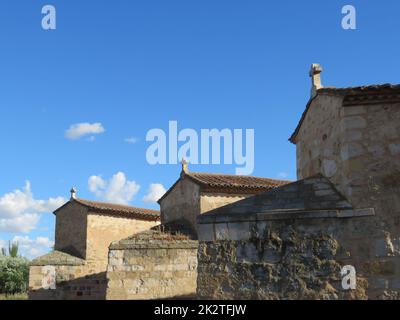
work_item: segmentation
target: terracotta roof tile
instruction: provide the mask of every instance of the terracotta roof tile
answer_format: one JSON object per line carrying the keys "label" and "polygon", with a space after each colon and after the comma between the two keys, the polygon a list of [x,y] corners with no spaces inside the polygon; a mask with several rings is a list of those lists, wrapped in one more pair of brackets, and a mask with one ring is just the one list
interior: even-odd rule
{"label": "terracotta roof tile", "polygon": [[251,176],[232,175],[224,174],[217,174],[203,173],[191,172],[186,174],[190,178],[199,184],[207,189],[212,190],[225,189],[229,189],[233,191],[242,192],[246,190],[266,190],[277,187],[283,185],[288,184],[290,181],[279,180],[267,178],[263,178]]}
{"label": "terracotta roof tile", "polygon": [[324,87],[321,88],[316,92],[321,93],[327,93],[346,94],[344,95],[351,94],[364,94],[369,93],[367,94],[376,93],[380,93],[384,91],[400,91],[400,85],[396,85],[387,83],[388,84],[374,85],[361,86],[351,87],[338,88],[334,87]]}
{"label": "terracotta roof tile", "polygon": [[92,201],[81,199],[72,200],[96,212],[105,213],[120,214],[124,214],[129,215],[136,218],[146,220],[156,221],[160,220],[160,212],[156,210],[147,209],[136,207],[124,205],[102,202]]}
{"label": "terracotta roof tile", "polygon": [[186,177],[202,187],[202,192],[219,193],[244,194],[254,194],[272,189],[273,188],[290,183],[291,181],[280,180],[250,176],[233,175],[225,174],[217,174],[193,172],[182,172],[181,178],[170,188],[158,202],[159,203],[166,197],[181,179]]}

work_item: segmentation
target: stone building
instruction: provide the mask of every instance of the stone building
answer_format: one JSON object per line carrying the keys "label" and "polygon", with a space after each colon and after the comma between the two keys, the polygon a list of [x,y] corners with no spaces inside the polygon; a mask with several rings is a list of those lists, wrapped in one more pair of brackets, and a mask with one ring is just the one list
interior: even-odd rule
{"label": "stone building", "polygon": [[111,244],[109,254],[107,299],[131,299],[192,298],[196,296],[197,284],[197,257],[198,249],[196,217],[209,210],[234,202],[288,183],[288,181],[242,176],[188,172],[187,163],[183,162],[182,171],[180,177],[177,181],[159,201],[161,209],[161,225]]}
{"label": "stone building", "polygon": [[155,299],[192,299],[196,297],[197,281],[197,263],[198,241],[194,239],[190,231],[186,233],[182,224],[156,226],[150,230],[135,234],[125,239],[112,243],[110,247],[109,262],[107,273],[107,300],[132,300]]}
{"label": "stone building", "polygon": [[182,163],[182,171],[180,177],[159,201],[161,212],[161,222],[164,224],[176,221],[185,221],[187,225],[195,231],[197,230],[197,224],[196,220],[198,216],[213,209],[241,200],[254,195],[277,187],[289,183],[289,181],[250,176],[246,176],[223,174],[215,174],[195,172],[189,172],[186,162]]}
{"label": "stone building", "polygon": [[[76,192],[73,188],[70,201],[54,212],[56,216],[55,245],[55,251],[32,261],[30,268],[29,285],[29,293],[30,299],[105,299],[107,285],[106,274],[109,246],[113,241],[120,240],[131,235],[151,228],[159,223],[160,217],[159,211],[108,203],[90,201],[76,198]],[[54,285],[55,290],[44,290],[42,284],[52,267],[54,271],[55,279]]]}
{"label": "stone building", "polygon": [[[312,80],[311,97],[290,141],[296,145],[298,181],[294,182],[252,177],[189,172],[185,161],[179,179],[159,201],[161,212],[76,199],[74,192],[70,201],[56,212],[56,251],[33,261],[30,272],[30,297],[36,299],[48,298],[57,299],[153,299],[198,297],[208,299],[400,299],[400,86],[390,84],[347,88],[322,87],[320,75],[323,68],[313,64],[310,73]],[[42,290],[43,280],[51,277],[50,267],[55,268],[56,290]]]}
{"label": "stone building", "polygon": [[[290,141],[297,147],[297,172],[299,181],[214,210],[199,217],[199,238],[198,295],[203,298],[312,299],[400,299],[400,86],[390,84],[347,88],[322,87],[320,76],[322,69],[319,65],[313,65],[310,74],[312,81],[312,96]],[[352,276],[356,273],[356,285],[353,291],[342,284],[343,272],[348,269]]]}

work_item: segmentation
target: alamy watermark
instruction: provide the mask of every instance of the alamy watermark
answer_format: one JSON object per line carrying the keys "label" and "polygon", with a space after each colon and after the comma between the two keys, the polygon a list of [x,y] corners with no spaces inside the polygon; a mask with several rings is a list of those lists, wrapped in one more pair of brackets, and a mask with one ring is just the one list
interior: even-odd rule
{"label": "alamy watermark", "polygon": [[352,5],[345,5],[342,9],[342,14],[346,15],[342,18],[342,28],[345,30],[353,30],[357,29],[356,20],[356,8]]}
{"label": "alamy watermark", "polygon": [[193,164],[225,164],[229,165],[236,164],[236,174],[241,175],[249,175],[253,173],[254,169],[254,159],[255,155],[254,148],[254,129],[201,129],[199,133],[196,130],[187,128],[179,131],[177,121],[169,121],[168,133],[161,129],[150,129],[146,136],[146,142],[154,142],[147,148],[146,157],[148,163],[153,165],[160,164],[177,164],[182,158]]}
{"label": "alamy watermark", "polygon": [[41,22],[42,28],[45,30],[55,30],[56,28],[56,8],[52,5],[46,5],[42,7],[42,14],[44,15]]}
{"label": "alamy watermark", "polygon": [[346,265],[341,269],[342,283],[342,289],[345,290],[355,290],[356,288],[356,271],[355,267],[350,265]]}

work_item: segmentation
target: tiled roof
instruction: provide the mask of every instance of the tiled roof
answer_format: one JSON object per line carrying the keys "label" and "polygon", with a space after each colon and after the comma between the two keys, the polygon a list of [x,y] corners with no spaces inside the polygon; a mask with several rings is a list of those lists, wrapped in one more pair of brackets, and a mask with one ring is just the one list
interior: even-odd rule
{"label": "tiled roof", "polygon": [[145,220],[156,221],[160,220],[160,212],[156,210],[147,209],[136,207],[116,204],[103,202],[92,201],[81,199],[73,199],[73,201],[84,206],[93,211],[101,213],[105,213],[118,214],[128,215],[135,218]]}
{"label": "tiled roof", "polygon": [[400,91],[400,86],[399,84],[395,85],[391,84],[387,83],[389,84],[373,85],[362,86],[350,87],[341,88],[331,87],[323,87],[319,89],[318,88],[318,93],[327,93],[348,94],[362,94],[369,93],[367,94],[376,93],[380,93],[384,91]]}
{"label": "tiled roof", "polygon": [[[177,182],[183,177],[187,177],[197,184],[201,186],[201,191],[205,192],[214,193],[248,194],[254,194],[266,191],[276,187],[290,183],[291,181],[271,179],[269,178],[263,178],[251,176],[234,175],[224,174],[217,174],[193,172],[182,172],[182,176]],[[176,185],[176,182],[158,202],[164,199]]]}
{"label": "tiled roof", "polygon": [[[322,94],[343,96],[343,106],[348,107],[358,105],[365,105],[385,103],[400,103],[400,85],[386,84],[374,85],[351,87],[342,88],[330,87],[324,87],[317,90],[317,95]],[[295,143],[295,139],[310,107],[315,97],[309,101],[295,130],[291,137],[289,139],[290,142]]]}
{"label": "tiled roof", "polygon": [[267,178],[263,178],[251,176],[232,175],[224,174],[219,174],[201,173],[192,172],[185,174],[190,178],[199,184],[207,189],[211,190],[228,189],[235,191],[241,192],[247,190],[266,190],[289,183],[289,181],[279,180]]}

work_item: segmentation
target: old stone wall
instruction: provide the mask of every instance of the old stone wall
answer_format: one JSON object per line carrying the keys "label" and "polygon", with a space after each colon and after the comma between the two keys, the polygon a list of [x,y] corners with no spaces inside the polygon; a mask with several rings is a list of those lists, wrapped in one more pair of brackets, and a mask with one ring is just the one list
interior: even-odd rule
{"label": "old stone wall", "polygon": [[400,113],[400,104],[382,104],[365,106],[343,107],[341,125],[344,131],[339,162],[343,161],[342,183],[343,192],[355,206],[369,206],[374,207],[377,214],[390,232],[396,237],[400,237]]}
{"label": "old stone wall", "polygon": [[332,181],[341,193],[345,195],[355,207],[374,207],[378,216],[390,226],[394,224],[399,224],[400,210],[400,104],[381,104],[350,106],[342,106],[342,98],[320,94],[312,103],[296,139],[297,155],[298,178],[300,179],[321,173]]}
{"label": "old stone wall", "polygon": [[[101,300],[105,299],[107,285],[105,271],[97,273],[93,273],[92,267],[86,264],[85,260],[57,251],[56,251],[32,261],[29,274],[29,296],[30,300]],[[54,269],[54,280],[49,272],[49,268]],[[55,283],[50,289],[45,286],[50,283]]]}
{"label": "old stone wall", "polygon": [[94,213],[89,213],[87,219],[87,252],[86,259],[88,265],[92,266],[92,273],[103,272],[107,269],[109,247],[112,242],[120,240],[132,235],[151,228],[160,223],[156,221],[147,221],[129,218],[123,215],[119,216]]}
{"label": "old stone wall", "polygon": [[250,194],[242,195],[227,194],[205,193],[202,192],[201,195],[200,203],[201,213],[204,213],[212,210],[226,205],[246,198],[253,195]]}
{"label": "old stone wall", "polygon": [[88,271],[87,266],[55,266],[56,270],[56,289],[52,290],[48,289],[43,289],[41,285],[44,275],[42,266],[32,266],[30,269],[29,282],[33,284],[29,292],[29,299],[32,300],[104,300],[107,286],[106,281],[105,272],[87,275]]}
{"label": "old stone wall", "polygon": [[114,300],[126,300],[182,298],[193,298],[196,293],[197,271],[197,255],[198,241],[188,240],[185,236],[161,235],[157,232],[151,233],[145,233],[137,238],[124,240],[120,242],[113,243],[110,248],[108,269],[107,274],[108,283],[107,294],[107,299]]}
{"label": "old stone wall", "polygon": [[[319,95],[312,103],[296,139],[297,153],[298,177],[302,178],[319,173],[323,174],[331,180],[342,194],[344,194],[354,207],[374,207],[376,215],[377,223],[386,233],[389,240],[394,244],[400,240],[400,103],[389,103],[349,106],[342,106],[342,98],[325,95]],[[366,244],[373,246],[367,238]]]}
{"label": "old stone wall", "polygon": [[[56,227],[56,252],[42,257],[33,262],[30,268],[30,278],[29,283],[30,299],[43,299],[47,300],[60,299],[105,299],[107,285],[106,272],[108,261],[108,252],[111,242],[123,239],[133,234],[149,229],[159,223],[155,221],[147,221],[129,218],[125,216],[111,215],[87,212],[87,209],[80,205],[72,202],[57,212]],[[42,289],[43,269],[46,266],[54,267],[56,272],[56,288],[52,290]]]}
{"label": "old stone wall", "polygon": [[[243,215],[239,218],[218,216],[217,221],[203,221],[199,226],[198,296],[205,299],[400,299],[400,240],[393,242],[374,216],[357,214],[353,216],[341,217],[322,212],[295,217],[287,213],[276,213],[268,216],[252,215],[247,218]],[[356,290],[343,290],[341,270],[344,265],[353,265],[356,270]]]}
{"label": "old stone wall", "polygon": [[186,221],[189,227],[196,231],[197,229],[197,224],[196,220],[199,215],[214,209],[243,199],[252,195],[253,194],[242,194],[244,195],[217,193],[202,192],[199,186],[189,179],[188,178],[184,178],[179,181],[165,198],[160,202],[161,212],[161,220],[162,224],[166,224],[177,221]]}
{"label": "old stone wall", "polygon": [[[343,171],[341,160],[340,162],[342,136],[344,131],[341,125],[341,120],[342,104],[343,98],[335,96],[322,95],[318,95],[312,102],[296,138],[297,166],[297,175],[299,180],[321,173],[326,177],[331,178]],[[337,177],[337,180],[331,180],[337,185],[340,181],[341,177]]]}
{"label": "old stone wall", "polygon": [[62,251],[81,258],[86,258],[87,218],[87,209],[84,207],[74,202],[70,202],[59,210],[56,214],[55,243],[55,250]]}
{"label": "old stone wall", "polygon": [[200,211],[200,187],[187,178],[178,181],[178,182],[166,197],[160,202],[161,216],[161,224],[167,224],[174,221],[181,221],[185,220],[192,229],[196,230],[196,218]]}

